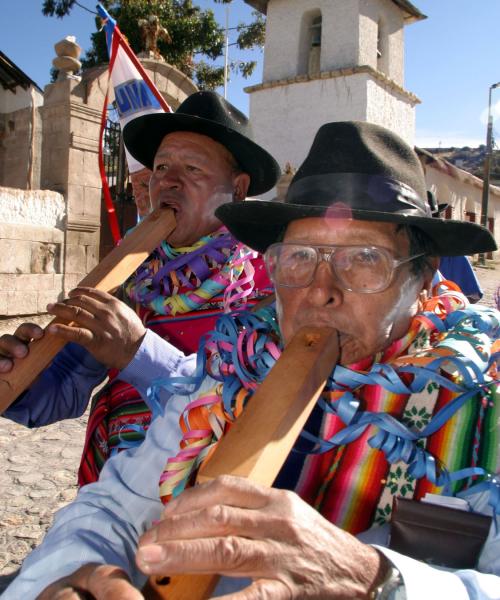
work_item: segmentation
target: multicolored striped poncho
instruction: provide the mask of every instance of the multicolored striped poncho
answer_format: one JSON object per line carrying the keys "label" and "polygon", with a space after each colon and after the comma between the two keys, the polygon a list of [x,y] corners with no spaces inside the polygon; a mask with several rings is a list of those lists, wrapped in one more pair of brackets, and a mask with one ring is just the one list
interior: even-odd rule
{"label": "multicolored striped poncho", "polygon": [[[355,534],[390,519],[393,495],[419,499],[427,493],[463,493],[467,490],[489,488],[492,508],[500,513],[500,484],[496,476],[500,451],[500,405],[498,365],[500,356],[500,316],[497,310],[479,306],[470,307],[465,297],[442,284],[443,294],[429,300],[412,322],[408,333],[374,358],[346,367],[336,366],[322,396],[275,482],[275,486],[294,490],[329,520],[345,530]],[[267,309],[253,314],[244,313],[219,319],[216,330],[198,356],[199,384],[209,374],[214,380],[214,389],[189,403],[179,421],[184,435],[178,454],[168,460],[160,481],[160,496],[165,503],[192,482],[194,473],[236,417],[279,356],[279,334],[274,314]],[[159,381],[153,384],[153,396],[161,386],[168,387],[178,382]]]}

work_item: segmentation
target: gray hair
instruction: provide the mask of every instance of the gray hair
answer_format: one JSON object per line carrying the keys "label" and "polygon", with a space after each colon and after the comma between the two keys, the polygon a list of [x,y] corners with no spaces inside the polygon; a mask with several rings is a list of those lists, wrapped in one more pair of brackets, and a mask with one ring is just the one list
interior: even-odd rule
{"label": "gray hair", "polygon": [[427,271],[435,272],[435,268],[428,262],[428,257],[433,256],[438,256],[434,242],[425,232],[416,226],[412,225],[400,224],[395,231],[399,232],[401,231],[405,232],[409,242],[409,256],[421,254],[424,255],[411,262],[411,270],[413,274],[418,276],[423,274]]}

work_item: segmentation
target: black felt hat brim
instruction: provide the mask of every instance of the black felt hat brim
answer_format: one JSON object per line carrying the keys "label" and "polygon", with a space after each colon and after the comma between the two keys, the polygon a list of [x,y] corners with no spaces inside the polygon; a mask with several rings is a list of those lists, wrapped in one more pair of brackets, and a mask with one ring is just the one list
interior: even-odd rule
{"label": "black felt hat brim", "polygon": [[225,147],[234,157],[240,168],[250,176],[249,196],[254,196],[267,192],[275,185],[280,175],[280,168],[275,159],[263,148],[246,137],[230,128],[211,120],[182,113],[153,113],[130,121],[124,128],[124,142],[128,150],[137,161],[152,170],[156,152],[163,139],[167,134],[179,131],[188,131],[208,136]]}
{"label": "black felt hat brim", "polygon": [[[225,204],[216,209],[216,215],[236,238],[258,252],[264,252],[271,244],[281,240],[286,227],[294,220],[315,217],[323,217],[332,207],[248,200],[244,202]],[[481,252],[489,252],[497,249],[495,241],[490,232],[483,226],[470,222],[429,217],[412,216],[403,214],[353,209],[335,210],[335,218],[351,218],[357,220],[395,223],[418,227],[432,239],[438,256],[448,256],[469,255]]]}

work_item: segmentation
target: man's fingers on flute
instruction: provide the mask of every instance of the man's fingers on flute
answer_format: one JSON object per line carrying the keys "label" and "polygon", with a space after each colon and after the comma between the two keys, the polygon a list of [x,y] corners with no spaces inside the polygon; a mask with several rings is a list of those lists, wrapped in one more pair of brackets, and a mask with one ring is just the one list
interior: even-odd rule
{"label": "man's fingers on flute", "polygon": [[46,588],[36,600],[144,600],[142,594],[134,588],[125,572],[115,566],[106,565],[87,564],[70,575],[55,582]]}
{"label": "man's fingers on flute", "polygon": [[84,591],[78,590],[72,587],[65,588],[57,592],[51,593],[50,600],[94,600],[94,597]]}
{"label": "man's fingers on flute", "polygon": [[18,327],[13,335],[7,334],[0,336],[0,359],[4,360],[3,365],[4,373],[5,369],[10,370],[12,363],[9,359],[14,358],[24,358],[28,353],[28,345],[31,340],[43,337],[43,331],[39,326],[32,323],[25,323]]}
{"label": "man's fingers on flute", "polygon": [[95,322],[96,318],[92,312],[82,305],[84,303],[69,299],[62,302],[47,305],[47,309],[49,313],[57,317],[63,321],[70,322],[75,322],[80,325],[88,328]]}
{"label": "man's fingers on flute", "polygon": [[101,565],[89,573],[87,580],[86,587],[97,600],[143,600],[143,595],[132,585],[128,576],[123,570],[115,566],[109,565]]}
{"label": "man's fingers on flute", "polygon": [[25,342],[12,335],[6,334],[0,338],[0,356],[7,358],[21,358],[25,357],[28,353],[28,342]]}
{"label": "man's fingers on flute", "polygon": [[279,516],[260,511],[239,508],[218,504],[178,515],[173,515],[166,517],[142,536],[139,542],[139,547],[171,540],[184,540],[233,535],[238,535],[250,538],[260,538],[263,528],[271,537],[279,538],[283,525]]}
{"label": "man's fingers on flute", "polygon": [[117,299],[111,294],[102,290],[94,288],[82,286],[78,286],[69,292],[68,296],[71,298],[81,296],[87,296],[95,299],[101,302],[106,303],[112,302]]}
{"label": "man's fingers on flute", "polygon": [[48,332],[62,338],[68,342],[73,342],[83,346],[85,346],[92,343],[94,339],[93,333],[89,330],[83,327],[72,326],[59,323],[49,324]]}
{"label": "man's fingers on flute", "polygon": [[[144,328],[140,319],[131,308],[123,302],[109,294],[92,288],[77,288],[70,293],[70,297],[64,302],[68,306],[80,307],[84,312],[78,319],[81,324],[92,329],[96,325],[104,328],[114,335],[122,335],[124,330],[128,330],[130,326],[134,329],[133,323],[138,323],[142,336]],[[84,318],[89,314],[94,321],[90,320],[85,321]]]}
{"label": "man's fingers on flute", "polygon": [[10,372],[13,366],[13,361],[7,358],[0,358],[0,373],[6,373]]}
{"label": "man's fingers on flute", "polygon": [[238,592],[217,597],[217,600],[261,600],[264,598],[271,598],[274,600],[290,600],[294,597],[291,591],[287,585],[281,581],[270,579],[260,579],[255,581],[249,586]]}
{"label": "man's fingers on flute", "polygon": [[165,574],[172,575],[184,573],[203,574],[218,573],[222,575],[245,577],[270,577],[276,573],[276,564],[277,544],[235,536],[224,536],[191,540],[168,541],[160,544],[153,544],[139,547],[136,556],[136,564],[146,575],[157,574]]}
{"label": "man's fingers on flute", "polygon": [[[20,325],[16,330],[13,336],[18,340],[28,343],[34,340],[39,339],[43,336],[44,332],[42,328],[36,324],[27,322]],[[19,354],[15,354],[16,358]]]}
{"label": "man's fingers on flute", "polygon": [[29,351],[28,346],[29,342],[33,339],[37,339],[43,336],[43,331],[38,325],[27,323],[20,326],[16,331],[14,335],[5,334],[0,337],[0,373],[6,373],[10,372],[14,364],[12,359],[17,358],[21,359],[27,356]]}
{"label": "man's fingers on flute", "polygon": [[169,501],[164,510],[164,515],[177,514],[219,504],[251,509],[260,509],[267,506],[274,491],[244,478],[227,475],[222,475],[210,481],[185,490],[180,496]]}

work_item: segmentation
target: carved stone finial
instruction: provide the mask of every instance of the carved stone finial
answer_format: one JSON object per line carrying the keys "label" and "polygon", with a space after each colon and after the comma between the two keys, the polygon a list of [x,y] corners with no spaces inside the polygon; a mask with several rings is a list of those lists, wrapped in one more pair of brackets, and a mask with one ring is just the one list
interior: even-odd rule
{"label": "carved stone finial", "polygon": [[76,42],[75,36],[67,36],[62,40],[58,42],[54,45],[57,57],[52,60],[53,66],[59,71],[57,81],[62,81],[68,79],[74,79],[79,80],[82,78],[74,74],[79,71],[82,65],[79,59],[81,52],[81,48]]}
{"label": "carved stone finial", "polygon": [[140,19],[138,22],[144,46],[144,50],[137,55],[142,58],[146,58],[155,59],[161,61],[165,61],[158,49],[158,40],[164,41],[169,44],[173,42],[166,28],[160,25],[159,17],[155,15],[151,15],[146,19]]}

